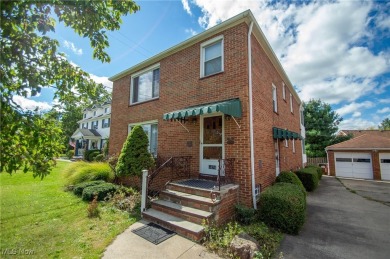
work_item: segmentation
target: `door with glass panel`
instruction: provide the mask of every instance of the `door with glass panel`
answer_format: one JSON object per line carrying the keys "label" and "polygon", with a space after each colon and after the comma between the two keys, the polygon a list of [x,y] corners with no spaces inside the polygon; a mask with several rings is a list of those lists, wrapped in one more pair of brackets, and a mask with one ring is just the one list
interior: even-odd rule
{"label": "door with glass panel", "polygon": [[201,138],[200,147],[200,170],[202,174],[213,175],[218,175],[218,171],[219,159],[224,159],[224,119],[222,115],[216,116],[207,116],[201,117],[201,133],[200,140]]}

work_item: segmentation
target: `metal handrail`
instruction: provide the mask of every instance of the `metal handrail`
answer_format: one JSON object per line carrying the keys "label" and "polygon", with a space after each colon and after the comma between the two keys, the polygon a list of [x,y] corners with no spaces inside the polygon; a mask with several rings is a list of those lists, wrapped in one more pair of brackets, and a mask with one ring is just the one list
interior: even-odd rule
{"label": "metal handrail", "polygon": [[[234,171],[234,158],[229,158],[227,159],[219,159],[218,162],[218,174],[217,179],[219,190],[220,192],[221,182],[222,182],[226,184],[228,183],[232,183],[232,178]],[[220,174],[223,172],[224,175]],[[223,176],[223,181],[222,179]]]}
{"label": "metal handrail", "polygon": [[162,169],[170,162],[173,160],[173,157],[171,157],[167,160],[154,171],[149,175],[148,176],[149,181],[150,183],[159,172]]}

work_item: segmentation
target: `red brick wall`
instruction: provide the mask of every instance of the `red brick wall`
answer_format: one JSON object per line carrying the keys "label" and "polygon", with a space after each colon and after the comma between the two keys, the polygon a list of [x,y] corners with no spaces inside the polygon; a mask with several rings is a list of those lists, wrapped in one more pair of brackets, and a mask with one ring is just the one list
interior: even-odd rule
{"label": "red brick wall", "polygon": [[[224,72],[205,78],[200,78],[200,42],[160,60],[160,90],[159,99],[136,105],[129,105],[130,93],[130,74],[114,82],[112,98],[112,116],[110,140],[110,154],[119,153],[127,136],[128,124],[154,120],[158,120],[158,152],[160,156],[166,157],[184,155],[189,155],[193,157],[191,167],[193,176],[199,174],[200,118],[194,123],[190,122],[185,124],[189,132],[178,123],[162,120],[162,114],[190,106],[236,98],[241,100],[243,114],[242,118],[237,118],[240,127],[232,120],[225,120],[225,158],[235,158],[235,165],[234,182],[240,185],[240,202],[251,207],[252,201],[251,192],[249,122],[248,79],[247,36],[248,27],[244,22],[213,36],[224,35]],[[256,183],[267,186],[274,181],[275,173],[274,141],[272,135],[272,126],[287,128],[292,131],[299,132],[299,107],[295,101],[294,114],[290,114],[289,103],[283,103],[281,89],[282,80],[253,36],[252,38],[253,50],[253,79],[255,146]],[[281,161],[281,169],[285,170],[299,166],[302,162],[300,141],[296,141],[296,153],[292,155],[292,145],[291,140],[289,148],[280,147]],[[280,114],[274,114],[272,110],[272,81],[278,88],[278,93]],[[228,144],[227,139],[234,140],[234,144]],[[259,160],[262,160],[262,169],[259,168]],[[191,141],[192,147],[186,144]],[[285,95],[289,98],[288,90]]]}
{"label": "red brick wall", "polygon": [[[282,89],[283,81],[281,77],[254,36],[252,34],[252,60],[253,94],[254,125],[255,161],[255,166],[256,184],[261,184],[262,190],[274,182],[276,175],[275,145],[272,128],[275,127],[286,129],[300,134],[300,120],[299,105],[293,95],[293,113],[291,113],[290,106],[290,91],[286,84],[286,100],[283,100]],[[302,148],[300,140],[295,140],[295,154],[293,150],[292,140],[288,140],[288,147],[284,147],[284,141],[279,141],[280,171],[295,169],[302,167]],[[277,101],[278,113],[273,112],[272,84],[276,85],[277,93]],[[260,160],[262,165],[260,167]]]}

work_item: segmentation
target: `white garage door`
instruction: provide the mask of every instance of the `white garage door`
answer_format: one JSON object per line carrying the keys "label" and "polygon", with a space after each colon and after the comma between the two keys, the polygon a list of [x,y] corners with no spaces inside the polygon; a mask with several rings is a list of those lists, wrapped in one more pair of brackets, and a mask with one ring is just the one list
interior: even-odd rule
{"label": "white garage door", "polygon": [[336,176],[355,178],[373,179],[371,155],[370,153],[351,153],[335,152],[335,164]]}
{"label": "white garage door", "polygon": [[382,180],[390,180],[390,154],[380,153],[379,156],[380,163],[381,177]]}

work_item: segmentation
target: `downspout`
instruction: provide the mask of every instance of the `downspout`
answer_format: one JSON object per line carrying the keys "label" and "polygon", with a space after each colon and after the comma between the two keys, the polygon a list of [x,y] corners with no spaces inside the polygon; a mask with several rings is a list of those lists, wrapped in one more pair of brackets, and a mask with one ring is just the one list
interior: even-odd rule
{"label": "downspout", "polygon": [[327,155],[327,174],[329,177],[330,173],[329,158],[328,150],[325,150]]}
{"label": "downspout", "polygon": [[252,191],[253,209],[257,209],[255,190],[255,177],[254,156],[254,148],[253,117],[253,113],[252,92],[252,67],[251,62],[252,64],[251,51],[251,35],[253,26],[253,22],[252,20],[249,27],[248,36],[248,68],[249,90],[249,104],[250,136],[250,150],[251,160],[250,158],[251,164],[251,175]]}

